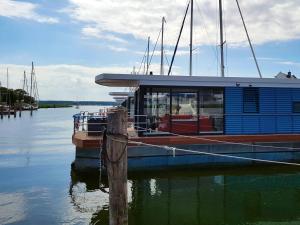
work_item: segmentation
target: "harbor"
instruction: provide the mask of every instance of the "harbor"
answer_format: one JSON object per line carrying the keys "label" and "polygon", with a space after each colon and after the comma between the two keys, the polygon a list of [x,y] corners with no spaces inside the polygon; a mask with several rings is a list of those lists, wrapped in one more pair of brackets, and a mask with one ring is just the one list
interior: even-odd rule
{"label": "harbor", "polygon": [[[64,108],[60,109],[40,109],[32,118],[27,111],[21,119],[11,120],[2,120],[1,127],[10,124],[5,135],[1,133],[0,139],[2,148],[0,168],[0,198],[2,204],[6,204],[5,208],[1,207],[0,220],[2,224],[40,224],[108,224],[108,183],[104,176],[99,180],[99,171],[91,173],[78,173],[72,169],[71,164],[75,160],[74,151],[74,145],[69,141],[72,134],[73,123],[70,116],[78,111],[74,108]],[[129,173],[128,180],[128,201],[129,205],[128,214],[129,224],[180,224],[184,223],[193,224],[206,223],[211,225],[248,223],[274,221],[274,223],[299,223],[299,213],[297,196],[299,195],[299,183],[300,175],[297,167],[283,166],[261,166],[254,167],[216,169],[212,168],[208,170],[174,170],[161,173],[154,172],[140,173]],[[100,107],[85,107],[86,111],[95,111]],[[20,137],[16,143],[15,136]],[[53,119],[60,122],[52,123]],[[5,145],[6,152],[3,151]]]}
{"label": "harbor", "polygon": [[6,87],[2,87],[1,81],[0,84],[0,117],[2,120],[5,115],[10,119],[11,114],[15,119],[17,116],[22,117],[22,111],[29,110],[31,113],[39,108],[39,94],[34,65],[33,61],[31,65],[30,82],[29,82],[26,75],[26,71],[24,71],[22,82],[22,87],[14,90],[9,88],[9,68],[6,69]]}
{"label": "harbor", "polygon": [[121,0],[109,1],[95,0],[87,2],[76,0],[49,1],[17,0],[2,0],[0,4],[1,43],[0,68],[0,225],[86,225],[292,225],[300,224],[300,66],[299,58],[300,38],[300,5],[297,0],[277,1],[264,0],[258,1],[230,0],[144,1]]}

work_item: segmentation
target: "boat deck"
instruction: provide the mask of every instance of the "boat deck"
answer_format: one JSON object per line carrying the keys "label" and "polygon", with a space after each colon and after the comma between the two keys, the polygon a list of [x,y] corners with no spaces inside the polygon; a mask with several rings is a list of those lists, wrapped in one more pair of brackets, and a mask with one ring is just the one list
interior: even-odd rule
{"label": "boat deck", "polygon": [[[229,142],[238,143],[264,143],[287,142],[300,142],[300,134],[283,134],[261,135],[212,135],[190,136],[165,136],[137,137],[134,132],[130,132],[130,129],[128,132],[130,141],[140,142],[157,145],[172,145],[195,144],[213,144]],[[72,140],[73,144],[77,147],[82,148],[97,148],[101,146],[102,136],[89,136],[84,132],[78,132],[73,135]]]}

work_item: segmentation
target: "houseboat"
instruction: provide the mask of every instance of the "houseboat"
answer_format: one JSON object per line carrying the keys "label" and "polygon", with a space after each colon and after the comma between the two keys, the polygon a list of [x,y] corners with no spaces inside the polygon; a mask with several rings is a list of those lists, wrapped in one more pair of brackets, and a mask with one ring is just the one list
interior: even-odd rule
{"label": "houseboat", "polygon": [[[123,105],[128,107],[128,110],[134,119],[136,124],[144,130],[138,134],[144,136],[150,134],[149,130],[151,130],[151,135],[172,134],[207,135],[264,135],[268,134],[272,135],[285,134],[300,134],[300,80],[296,79],[230,77],[181,76],[143,75],[121,74],[102,74],[96,77],[96,83],[102,85],[110,87],[130,87],[135,86],[136,90],[133,97],[126,99]],[[130,106],[129,102],[134,102],[134,107]]]}
{"label": "houseboat", "polygon": [[[222,0],[219,0],[220,24],[220,66],[221,76],[193,76],[192,56],[193,46],[193,0],[188,3],[168,73],[164,75],[163,68],[164,49],[162,44],[161,53],[161,71],[159,75],[149,71],[149,46],[146,66],[144,62],[145,73],[139,74],[101,74],[95,77],[95,82],[100,85],[110,87],[124,87],[133,90],[129,96],[121,93],[113,95],[123,106],[127,107],[130,125],[128,129],[129,140],[128,153],[128,170],[142,170],[181,167],[202,166],[251,165],[271,161],[287,162],[300,160],[300,80],[290,73],[286,74],[280,73],[275,78],[263,78],[257,61],[251,41],[238,1],[236,1],[258,73],[258,78],[246,77],[225,77],[224,70],[224,47],[222,13]],[[190,41],[190,52],[189,75],[179,76],[171,76],[172,67],[189,7],[191,8]],[[91,139],[78,133],[73,135],[73,141],[76,146],[76,155],[78,159],[75,163],[76,168],[99,167],[99,139]],[[191,152],[181,151],[172,152],[166,146],[189,150]],[[161,34],[163,33],[164,21],[163,17]],[[140,145],[131,144],[135,143],[144,143]],[[87,160],[92,157],[96,160]]]}
{"label": "houseboat", "polygon": [[[260,78],[228,77],[182,76],[116,74],[101,74],[96,77],[96,83],[102,85],[110,87],[130,87],[135,86],[135,92],[129,96],[122,104],[127,107],[130,125],[128,131],[130,141],[154,145],[154,146],[128,144],[128,171],[196,167],[210,167],[240,165],[256,165],[261,163],[254,159],[287,162],[300,161],[300,79]],[[99,168],[99,137],[82,135],[79,131],[73,135],[73,142],[76,146],[76,158],[74,166],[78,169]],[[176,151],[176,156],[170,151],[166,150],[165,145],[193,151],[193,153]],[[241,158],[222,157],[222,155],[251,158],[255,160],[245,160]],[[203,154],[203,152],[220,154],[220,157]]]}

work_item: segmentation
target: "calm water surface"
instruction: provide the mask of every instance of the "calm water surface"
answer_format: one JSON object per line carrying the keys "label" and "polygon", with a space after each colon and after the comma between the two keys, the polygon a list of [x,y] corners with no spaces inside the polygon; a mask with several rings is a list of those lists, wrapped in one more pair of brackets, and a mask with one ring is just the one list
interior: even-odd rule
{"label": "calm water surface", "polygon": [[[71,169],[71,164],[74,159],[74,147],[71,142],[72,128],[72,115],[79,110],[72,108],[65,109],[48,109],[40,110],[30,117],[28,113],[23,113],[22,118],[13,118],[0,121],[0,224],[108,224],[108,192],[105,179],[99,186],[99,176],[97,172],[88,176],[74,173]],[[193,171],[164,172],[153,174],[132,174],[128,182],[129,194],[129,224],[143,225],[195,225],[267,225],[300,224],[300,169],[283,167],[261,167],[256,169],[214,170],[209,169]],[[87,110],[96,111],[96,107],[86,107]]]}

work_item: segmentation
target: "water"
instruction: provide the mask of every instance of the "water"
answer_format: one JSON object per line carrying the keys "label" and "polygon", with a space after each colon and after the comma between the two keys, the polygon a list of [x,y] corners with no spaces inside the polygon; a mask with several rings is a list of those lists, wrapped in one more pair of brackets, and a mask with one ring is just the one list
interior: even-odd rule
{"label": "water", "polygon": [[[70,141],[73,127],[71,115],[78,111],[72,107],[64,109],[44,109],[34,113],[33,117],[29,116],[28,112],[23,113],[22,118],[15,118],[0,120],[0,224],[52,224],[108,224],[108,202],[107,185],[105,179],[99,190],[99,175],[95,173],[88,176],[74,173],[71,169],[71,164],[74,159],[75,148]],[[284,167],[262,167],[258,168],[241,168],[221,170],[203,169],[195,171],[173,171],[157,173],[130,174],[128,183],[129,197],[129,224],[144,225],[194,225],[267,225],[300,224],[300,172],[298,168]],[[96,111],[96,107],[87,107],[91,111]]]}

